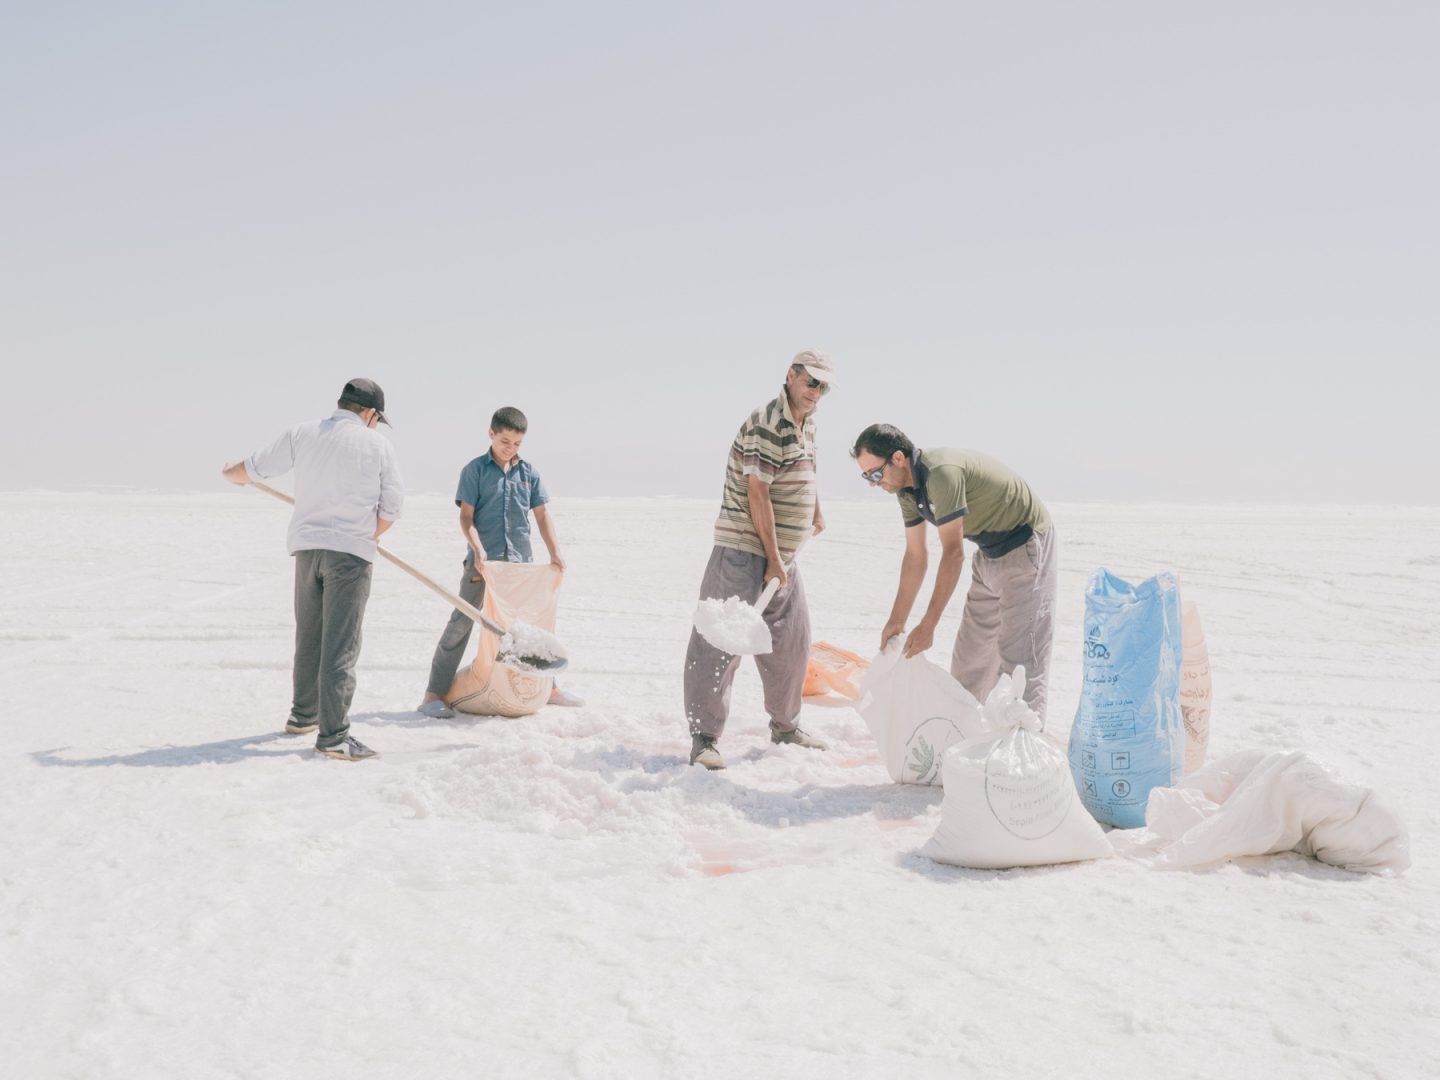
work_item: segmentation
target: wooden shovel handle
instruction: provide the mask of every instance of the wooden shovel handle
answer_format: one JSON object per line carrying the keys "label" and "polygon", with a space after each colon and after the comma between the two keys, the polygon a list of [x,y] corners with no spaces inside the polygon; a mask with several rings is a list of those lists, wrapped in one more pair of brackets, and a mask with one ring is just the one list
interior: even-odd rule
{"label": "wooden shovel handle", "polygon": [[[754,605],[757,612],[763,613],[779,587],[780,580],[777,576],[769,581]],[[813,531],[805,536],[792,554],[790,561],[786,565],[787,574],[792,571],[798,556],[814,535]]]}
{"label": "wooden shovel handle", "polygon": [[[456,609],[498,636],[503,636],[507,633],[506,629],[487,616],[473,605],[448,590],[377,542],[377,552],[391,562],[442,597]],[[293,506],[294,498],[261,482],[252,480],[249,484]]]}

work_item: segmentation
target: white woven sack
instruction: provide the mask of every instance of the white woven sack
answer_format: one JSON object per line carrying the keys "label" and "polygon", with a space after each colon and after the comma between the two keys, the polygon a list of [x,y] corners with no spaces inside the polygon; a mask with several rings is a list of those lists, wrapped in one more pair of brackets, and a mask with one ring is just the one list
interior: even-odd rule
{"label": "white woven sack", "polygon": [[900,641],[895,641],[872,661],[861,682],[862,698],[855,704],[876,741],[888,773],[894,782],[939,785],[942,781],[941,762],[948,747],[985,734],[979,702],[947,672],[920,656],[904,659]]}
{"label": "white woven sack", "polygon": [[946,752],[943,765],[945,791],[939,827],[920,853],[936,861],[965,867],[995,869],[1060,863],[1107,857],[1113,853],[1102,829],[1078,799],[1065,752],[1041,732],[1041,722],[1023,701],[1024,669],[1018,666],[1012,677],[1002,676],[983,706],[984,722],[998,737],[957,745]]}

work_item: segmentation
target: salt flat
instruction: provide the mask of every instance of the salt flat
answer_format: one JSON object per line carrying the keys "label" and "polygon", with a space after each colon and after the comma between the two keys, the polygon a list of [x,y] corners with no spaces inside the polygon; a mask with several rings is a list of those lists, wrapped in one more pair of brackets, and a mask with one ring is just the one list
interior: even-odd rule
{"label": "salt flat", "polygon": [[[1440,691],[1440,511],[1399,508],[1053,505],[1063,551],[1050,732],[1064,740],[1079,692],[1083,581],[1099,564],[1133,577],[1171,567],[1203,613],[1214,677],[1212,756],[1246,748],[1303,748],[1381,794],[1411,826],[1414,867],[1399,880],[1354,875],[1286,855],[1199,873],[1159,873],[1121,860],[999,873],[942,868],[915,854],[937,821],[942,791],[891,786],[863,723],[850,708],[807,705],[803,724],[831,742],[828,754],[769,745],[753,666],[741,671],[721,774],[689,769],[678,678],[714,509],[710,500],[558,500],[554,509],[569,562],[559,626],[574,659],[564,683],[589,704],[521,719],[421,720],[414,712],[447,607],[391,565],[377,565],[354,711],[355,732],[384,756],[356,766],[314,757],[309,739],[281,735],[289,698],[291,564],[283,549],[285,510],[240,489],[213,494],[0,494],[0,1059],[18,1077],[887,1076],[1415,1077],[1440,1075],[1440,975],[1436,701]],[[817,639],[871,652],[892,596],[903,540],[893,499],[826,502],[831,530],[803,556]],[[386,543],[451,586],[463,553],[448,499],[416,496]],[[937,636],[939,659],[954,638],[953,616]]]}

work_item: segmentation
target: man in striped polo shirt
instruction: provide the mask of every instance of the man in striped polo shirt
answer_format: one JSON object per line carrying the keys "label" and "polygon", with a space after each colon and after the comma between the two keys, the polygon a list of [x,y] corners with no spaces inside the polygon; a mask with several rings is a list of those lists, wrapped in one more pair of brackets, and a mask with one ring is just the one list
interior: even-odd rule
{"label": "man in striped polo shirt", "polygon": [[[740,427],[729,453],[720,513],[715,526],[714,547],[701,584],[701,600],[736,597],[753,604],[769,580],[777,577],[781,585],[762,615],[772,635],[772,652],[755,657],[764,690],[765,707],[770,719],[771,741],[824,750],[824,744],[797,727],[810,645],[809,614],[798,569],[785,565],[805,538],[824,529],[816,487],[814,410],[833,383],[834,369],[829,356],[809,350],[799,353],[792,361],[780,396],[755,410]],[[692,630],[684,671],[684,698],[692,745],[690,761],[712,770],[726,767],[716,745],[727,720],[732,683],[741,658],[713,647],[697,630]]]}

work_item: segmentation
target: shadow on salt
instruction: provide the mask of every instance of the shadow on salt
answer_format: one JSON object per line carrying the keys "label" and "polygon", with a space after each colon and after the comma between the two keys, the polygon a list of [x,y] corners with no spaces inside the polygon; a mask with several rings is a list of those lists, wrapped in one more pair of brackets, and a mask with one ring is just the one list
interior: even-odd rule
{"label": "shadow on salt", "polygon": [[188,746],[169,745],[129,753],[86,758],[66,756],[67,747],[33,752],[30,756],[39,765],[49,767],[105,767],[112,766],[149,767],[186,767],[208,764],[232,764],[255,758],[314,757],[312,744],[303,740],[298,746],[294,739],[278,731],[263,734]]}

